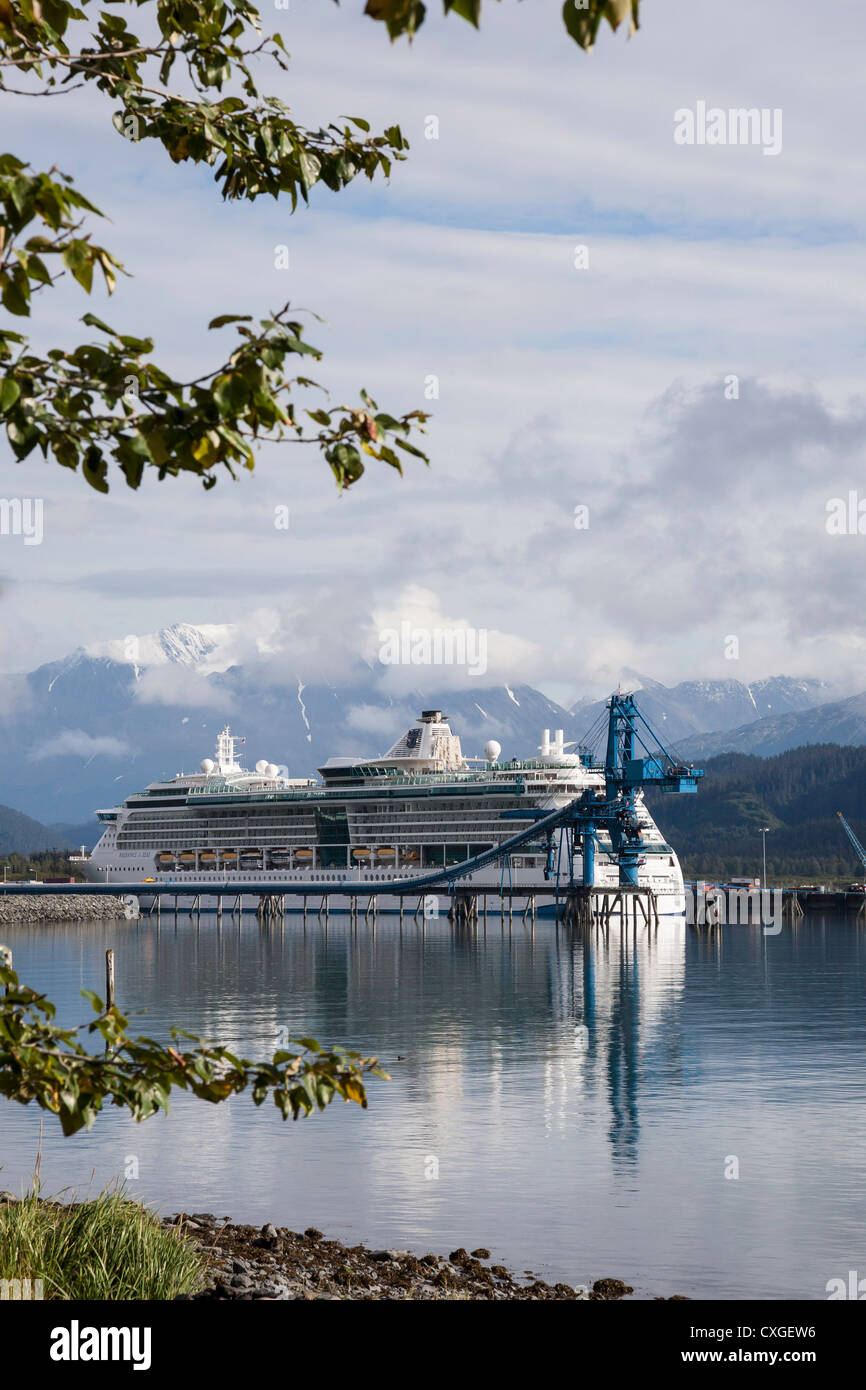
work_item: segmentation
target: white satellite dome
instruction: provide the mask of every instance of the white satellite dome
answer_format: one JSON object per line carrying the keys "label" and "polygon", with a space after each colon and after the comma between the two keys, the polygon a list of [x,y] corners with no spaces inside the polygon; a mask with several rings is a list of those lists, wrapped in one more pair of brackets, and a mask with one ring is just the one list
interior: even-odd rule
{"label": "white satellite dome", "polygon": [[501,752],[501,744],[495,740],[491,740],[484,746],[484,753],[487,760],[494,763],[498,760]]}
{"label": "white satellite dome", "polygon": [[279,770],[278,764],[270,763],[266,763],[265,775],[271,778],[277,777]]}
{"label": "white satellite dome", "polygon": [[266,759],[259,759],[255,765],[255,770],[258,774],[263,775],[265,774],[268,766],[268,763]]}
{"label": "white satellite dome", "polygon": [[200,763],[201,772],[207,775],[213,772],[215,767],[215,764],[213,760],[209,758],[205,758]]}

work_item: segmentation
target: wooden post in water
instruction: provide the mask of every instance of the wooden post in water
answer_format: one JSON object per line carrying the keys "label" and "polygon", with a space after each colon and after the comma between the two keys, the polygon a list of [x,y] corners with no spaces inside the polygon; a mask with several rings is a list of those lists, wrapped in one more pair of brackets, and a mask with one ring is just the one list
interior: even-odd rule
{"label": "wooden post in water", "polygon": [[115,970],[114,951],[110,948],[106,950],[106,1009],[114,1008],[115,998]]}

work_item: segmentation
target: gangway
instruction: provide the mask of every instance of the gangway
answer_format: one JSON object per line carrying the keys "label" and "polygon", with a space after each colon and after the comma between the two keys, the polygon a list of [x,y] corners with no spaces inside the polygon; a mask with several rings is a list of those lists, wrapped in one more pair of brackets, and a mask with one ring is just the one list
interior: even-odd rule
{"label": "gangway", "polygon": [[864,880],[866,880],[866,851],[850,825],[844,816],[841,812],[836,812],[837,816],[860,861],[861,867],[864,872]]}

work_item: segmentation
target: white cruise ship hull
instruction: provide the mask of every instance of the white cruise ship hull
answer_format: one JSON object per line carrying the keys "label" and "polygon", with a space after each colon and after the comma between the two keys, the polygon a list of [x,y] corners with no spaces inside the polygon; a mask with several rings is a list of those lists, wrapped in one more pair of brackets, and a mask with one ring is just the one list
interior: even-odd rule
{"label": "white cruise ship hull", "polygon": [[[622,880],[653,893],[659,917],[683,917],[686,907],[680,863],[647,810],[641,790],[621,791],[587,753],[567,754],[559,730],[553,743],[544,730],[539,758],[499,763],[499,744],[487,744],[484,759],[467,759],[440,711],[425,711],[389,752],[372,761],[330,758],[316,779],[290,779],[262,758],[250,774],[237,763],[236,739],[226,727],[217,739],[216,759],[204,759],[200,772],[154,782],[119,806],[96,813],[106,828],[92,855],[81,865],[91,881],[121,885],[144,902],[158,895],[180,910],[216,908],[218,897],[252,911],[266,895],[282,898],[287,911],[327,898],[329,910],[343,911],[377,896],[377,911],[423,911],[426,917],[447,916],[453,889],[476,898],[479,912],[555,914],[557,884],[563,894],[584,883],[584,852],[592,887],[616,893]],[[571,818],[574,806],[582,809],[581,830]],[[149,884],[160,884],[165,895],[148,894]],[[650,760],[649,775],[661,765]],[[410,885],[420,879],[417,897]]]}
{"label": "white cruise ship hull", "polygon": [[[94,856],[84,868],[89,881],[123,884],[128,891],[137,892],[144,910],[148,912],[157,895],[148,893],[148,882],[159,882],[164,907],[168,910],[188,911],[194,908],[202,911],[217,910],[217,897],[222,895],[224,911],[236,905],[240,888],[240,906],[242,911],[255,911],[262,896],[270,894],[283,896],[285,911],[302,911],[305,897],[313,907],[325,896],[332,912],[349,911],[354,901],[365,907],[370,897],[378,897],[377,910],[400,912],[400,896],[404,898],[403,912],[421,911],[426,917],[447,916],[451,897],[430,887],[414,895],[409,887],[401,896],[389,892],[390,883],[410,883],[413,877],[424,877],[429,871],[395,873],[361,869],[351,873],[270,871],[253,875],[248,873],[187,873],[182,876],[155,874],[151,864],[98,867]],[[556,915],[555,883],[534,870],[514,869],[509,877],[491,876],[490,869],[458,879],[459,890],[478,897],[480,911],[523,913],[534,904],[537,916]],[[682,880],[653,882],[641,877],[638,886],[654,890],[659,917],[684,917],[686,909]],[[615,892],[619,884],[614,874],[606,878],[596,877],[595,887]],[[353,884],[353,893],[342,894],[336,885],[342,882]],[[568,890],[568,882],[559,880],[563,898]]]}

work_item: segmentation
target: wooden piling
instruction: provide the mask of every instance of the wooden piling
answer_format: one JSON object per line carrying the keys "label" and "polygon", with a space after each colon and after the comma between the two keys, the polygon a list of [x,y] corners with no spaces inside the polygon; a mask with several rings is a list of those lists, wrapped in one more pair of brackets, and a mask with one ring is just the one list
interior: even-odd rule
{"label": "wooden piling", "polygon": [[114,1008],[115,998],[115,965],[114,950],[110,948],[106,952],[106,1009]]}

